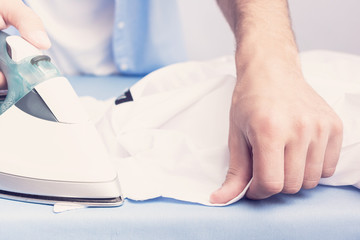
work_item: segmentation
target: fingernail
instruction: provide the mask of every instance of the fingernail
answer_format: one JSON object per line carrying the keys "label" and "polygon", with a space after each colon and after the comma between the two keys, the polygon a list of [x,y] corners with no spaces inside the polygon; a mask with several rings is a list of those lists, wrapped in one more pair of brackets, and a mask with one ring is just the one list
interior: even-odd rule
{"label": "fingernail", "polygon": [[50,40],[47,35],[44,31],[36,31],[32,33],[31,33],[30,37],[31,39],[37,46],[38,47],[42,49],[46,49],[50,48],[51,44]]}

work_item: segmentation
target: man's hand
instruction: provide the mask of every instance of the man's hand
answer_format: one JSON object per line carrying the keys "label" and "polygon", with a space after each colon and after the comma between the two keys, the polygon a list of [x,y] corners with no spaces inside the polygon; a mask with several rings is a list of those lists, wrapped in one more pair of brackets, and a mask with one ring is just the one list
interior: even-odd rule
{"label": "man's hand", "polygon": [[329,177],[334,173],[339,155],[342,139],[342,123],[335,113],[327,104],[304,80],[298,68],[288,72],[295,67],[284,63],[283,67],[278,65],[270,69],[265,66],[255,65],[247,68],[241,76],[233,94],[233,99],[230,116],[230,125],[229,146],[231,158],[229,170],[223,187],[212,195],[211,201],[215,203],[225,203],[235,197],[241,192],[252,176],[253,180],[247,193],[247,197],[254,199],[263,199],[280,192],[292,194],[298,192],[302,187],[306,189],[313,188],[317,185],[321,177]]}
{"label": "man's hand", "polygon": [[[40,49],[48,49],[51,45],[50,41],[44,29],[42,22],[38,16],[28,7],[20,0],[0,0],[0,30],[5,29],[11,25],[18,29],[22,37]],[[3,74],[0,71],[0,89],[6,89],[6,81]]]}
{"label": "man's hand", "polygon": [[286,0],[263,1],[259,0],[217,0],[235,34],[237,42],[236,60],[237,70],[237,82],[233,95],[230,116],[229,146],[230,152],[230,164],[226,179],[222,187],[212,194],[210,201],[214,203],[225,203],[238,195],[252,178],[252,182],[246,196],[253,199],[264,199],[280,192],[292,194],[297,192],[302,188],[308,189],[316,187],[321,177],[329,177],[334,173],[340,152],[342,140],[342,122],[330,107],[303,79],[297,51],[288,16]]}

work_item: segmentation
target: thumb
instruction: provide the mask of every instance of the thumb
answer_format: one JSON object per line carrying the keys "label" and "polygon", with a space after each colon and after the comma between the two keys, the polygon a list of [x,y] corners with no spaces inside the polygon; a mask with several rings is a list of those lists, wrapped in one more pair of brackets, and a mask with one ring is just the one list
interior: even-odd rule
{"label": "thumb", "polygon": [[246,140],[242,136],[238,136],[230,128],[229,141],[230,158],[229,167],[226,178],[221,188],[215,191],[210,197],[210,202],[213,204],[224,204],[228,202],[238,196],[245,188],[249,182],[251,178],[252,174],[252,165],[251,156]]}
{"label": "thumb", "polygon": [[51,45],[50,41],[45,31],[44,25],[39,17],[34,11],[25,5],[22,1],[18,0],[12,0],[7,2],[2,8],[0,14],[1,14],[6,25],[12,25],[19,30],[21,36],[32,44],[36,47],[42,49],[48,49]]}

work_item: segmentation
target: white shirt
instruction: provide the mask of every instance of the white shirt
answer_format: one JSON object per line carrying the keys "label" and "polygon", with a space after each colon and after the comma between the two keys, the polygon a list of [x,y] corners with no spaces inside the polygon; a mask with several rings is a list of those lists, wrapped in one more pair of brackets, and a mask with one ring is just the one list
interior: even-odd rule
{"label": "white shirt", "polygon": [[[229,161],[228,139],[229,123],[229,113],[232,93],[236,82],[236,75],[234,57],[204,62],[190,62],[173,65],[151,73],[136,84],[125,94],[116,101],[105,103],[103,109],[107,109],[97,126],[118,169],[118,174],[125,197],[137,200],[142,200],[162,196],[209,205],[210,194],[221,186],[225,178]],[[301,55],[301,61],[305,79],[327,102],[338,114],[344,125],[344,134],[341,155],[335,173],[332,177],[322,179],[320,183],[328,185],[353,185],[360,189],[360,110],[360,56],[321,51],[313,51]],[[242,193],[226,204],[230,204],[245,195],[246,188]],[[93,108],[97,104],[89,103]]]}
{"label": "white shirt", "polygon": [[68,75],[90,74],[99,75],[105,75],[117,73],[143,75],[163,66],[185,60],[186,56],[176,0],[83,0],[72,1],[68,0],[27,0],[28,4],[41,18],[53,44],[49,53],[62,72]]}
{"label": "white shirt", "polygon": [[89,74],[100,75],[115,74],[117,70],[113,60],[112,51],[112,40],[114,16],[114,0],[50,0],[26,0],[26,3],[39,15],[43,22],[51,40],[52,46],[48,53],[62,72],[72,75],[79,74]]}

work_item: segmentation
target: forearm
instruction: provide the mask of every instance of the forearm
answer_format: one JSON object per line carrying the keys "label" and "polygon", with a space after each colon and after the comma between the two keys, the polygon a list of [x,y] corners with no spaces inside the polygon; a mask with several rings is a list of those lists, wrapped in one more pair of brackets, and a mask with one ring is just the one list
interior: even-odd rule
{"label": "forearm", "polygon": [[236,40],[236,57],[238,70],[253,61],[276,66],[279,61],[284,62],[291,63],[298,66],[298,52],[291,26],[288,9],[287,0],[273,0],[269,1],[263,0],[217,0],[218,4],[234,33]]}
{"label": "forearm", "polygon": [[211,196],[212,203],[225,203],[238,195],[248,182],[253,178],[246,196],[255,199],[263,199],[280,192],[290,194],[296,193],[302,188],[313,188],[318,184],[320,177],[330,177],[334,172],[340,152],[342,139],[342,123],[336,114],[318,94],[307,84],[302,75],[296,46],[289,18],[286,0],[217,0],[235,34],[237,46],[236,53],[237,75],[237,82],[233,94],[230,112],[229,147],[230,154],[228,174],[222,187]]}

